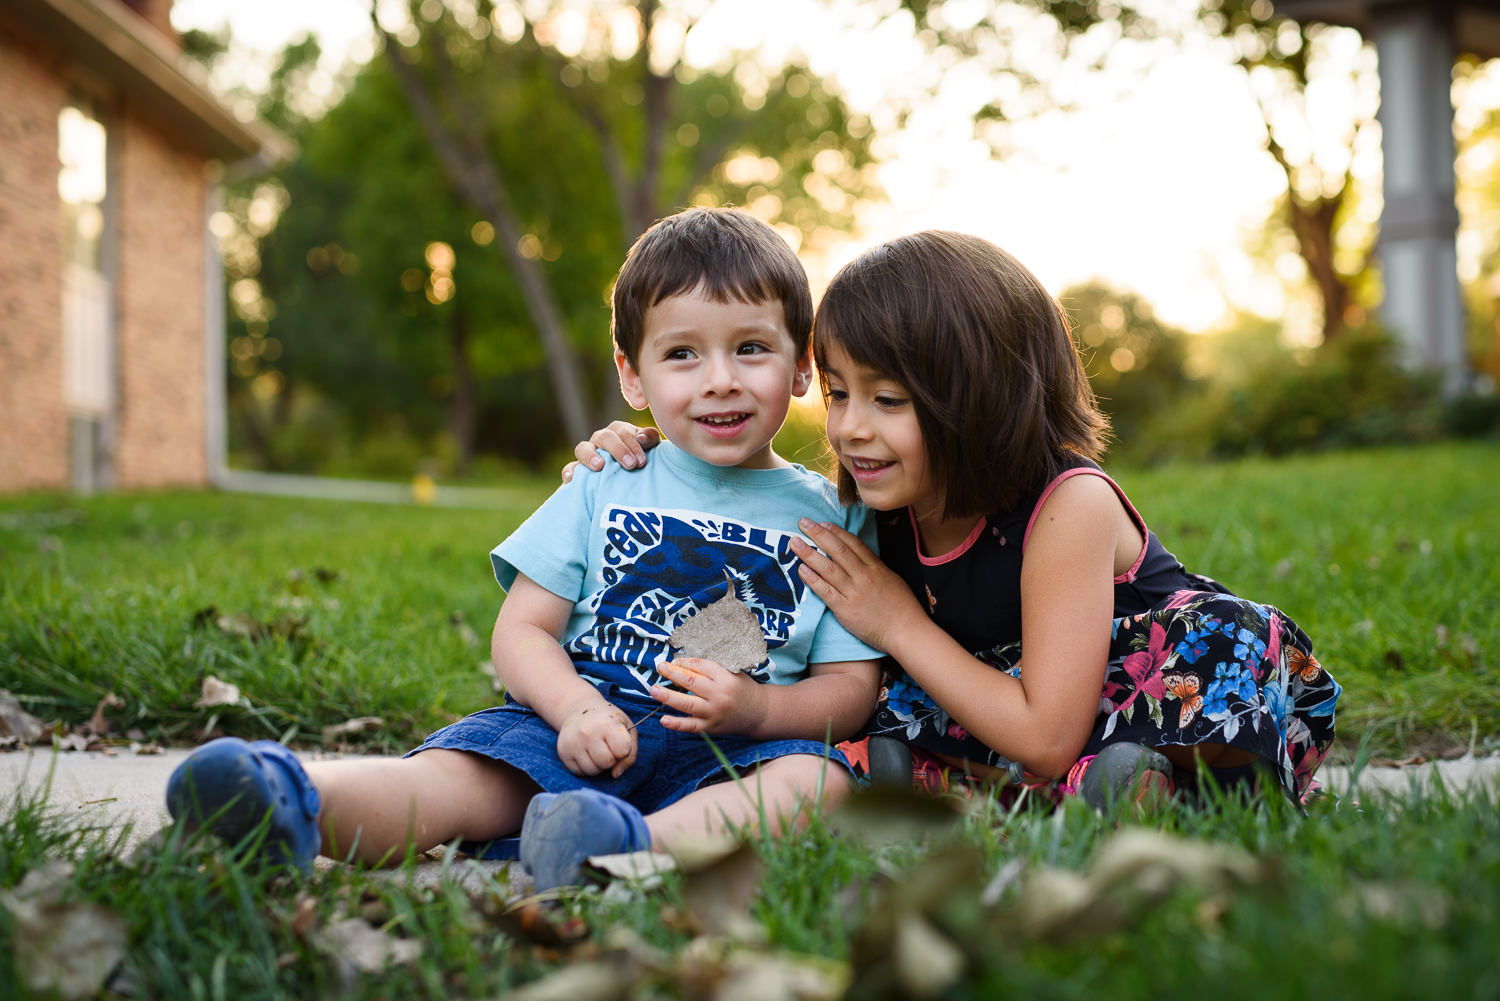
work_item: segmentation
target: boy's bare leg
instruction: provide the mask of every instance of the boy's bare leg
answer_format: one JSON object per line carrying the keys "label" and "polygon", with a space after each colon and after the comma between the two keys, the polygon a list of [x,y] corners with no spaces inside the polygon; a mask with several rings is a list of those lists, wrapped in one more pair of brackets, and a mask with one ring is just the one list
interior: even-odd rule
{"label": "boy's bare leg", "polygon": [[306,770],[321,798],[322,855],[371,864],[400,862],[410,846],[421,851],[459,838],[480,841],[512,834],[519,830],[528,802],[538,790],[534,782],[510,765],[465,752],[434,748],[411,757],[305,763]]}
{"label": "boy's bare leg", "polygon": [[698,790],[646,818],[654,849],[671,852],[673,843],[729,836],[734,831],[747,826],[758,826],[763,818],[774,835],[801,826],[808,811],[820,802],[828,810],[842,802],[852,790],[852,783],[843,767],[811,754],[795,754],[773,760],[737,781],[725,781]]}

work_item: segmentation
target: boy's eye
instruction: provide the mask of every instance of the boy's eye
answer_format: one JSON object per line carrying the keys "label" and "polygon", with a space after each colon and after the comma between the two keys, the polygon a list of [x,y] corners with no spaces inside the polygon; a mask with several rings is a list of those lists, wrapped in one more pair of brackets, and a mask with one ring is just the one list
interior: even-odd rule
{"label": "boy's eye", "polygon": [[665,357],[668,360],[687,360],[694,356],[689,348],[675,348],[666,352]]}

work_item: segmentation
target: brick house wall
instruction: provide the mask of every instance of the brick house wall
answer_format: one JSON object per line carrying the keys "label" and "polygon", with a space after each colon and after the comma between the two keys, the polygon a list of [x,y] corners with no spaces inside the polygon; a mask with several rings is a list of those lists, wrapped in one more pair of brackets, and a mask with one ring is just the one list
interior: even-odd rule
{"label": "brick house wall", "polygon": [[209,475],[206,450],[205,348],[204,344],[206,207],[205,159],[169,145],[145,123],[128,117],[116,121],[110,137],[117,142],[117,199],[116,321],[119,409],[115,458],[116,485],[123,488],[207,483]]}
{"label": "brick house wall", "polygon": [[62,218],[58,198],[58,116],[68,92],[53,67],[11,32],[0,30],[0,148],[6,152],[0,158],[0,490],[65,486],[68,476],[68,417],[63,398],[61,280]]}
{"label": "brick house wall", "polygon": [[101,427],[106,457],[102,485],[129,488],[208,484],[214,472],[208,439],[210,395],[207,383],[209,295],[220,296],[222,287],[208,278],[212,258],[206,233],[211,164],[259,156],[275,159],[290,150],[282,137],[253,123],[240,123],[208,94],[198,77],[182,69],[170,20],[171,0],[5,0],[0,5],[0,490],[67,489],[77,474],[64,371],[65,217],[59,191],[59,114],[77,96],[87,97],[108,135],[107,264],[113,332],[112,408]]}

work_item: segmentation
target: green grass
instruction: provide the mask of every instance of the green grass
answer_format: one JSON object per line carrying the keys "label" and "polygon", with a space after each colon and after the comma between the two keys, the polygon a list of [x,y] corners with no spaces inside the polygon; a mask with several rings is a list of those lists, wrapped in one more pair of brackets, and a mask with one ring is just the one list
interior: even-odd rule
{"label": "green grass", "polygon": [[[321,727],[359,716],[380,716],[387,725],[359,739],[374,749],[403,750],[433,728],[494,699],[477,665],[488,656],[488,633],[501,598],[486,555],[555,485],[550,479],[518,483],[514,503],[500,510],[470,511],[186,493],[77,498],[41,495],[0,499],[0,683],[41,719],[82,724],[107,692],[125,699],[115,727],[174,742],[194,742],[209,730],[316,742]],[[1500,449],[1481,443],[1115,473],[1164,542],[1191,568],[1215,576],[1246,596],[1279,606],[1310,633],[1320,658],[1346,688],[1338,720],[1344,749],[1368,736],[1382,755],[1493,744],[1500,730],[1500,517],[1491,485],[1500,481]],[[239,686],[246,702],[238,707],[194,708],[208,674]],[[201,612],[207,608],[265,626],[263,639],[228,634]]]}
{"label": "green grass", "polygon": [[[619,993],[574,988],[555,996],[699,998],[773,974],[853,997],[1039,998],[1488,997],[1500,992],[1492,956],[1500,931],[1500,811],[1490,794],[1435,792],[1404,803],[1320,800],[1304,815],[1277,798],[1179,808],[1158,822],[1175,865],[1206,844],[1211,861],[1197,876],[1156,859],[1052,935],[1038,933],[1022,907],[1039,872],[1090,874],[1127,817],[1096,817],[1074,802],[1053,813],[1009,812],[982,798],[955,828],[926,842],[874,848],[851,836],[852,817],[754,845],[762,866],[733,936],[706,934],[694,900],[733,899],[732,882],[712,871],[647,891],[584,892],[538,907],[508,898],[503,884],[420,879],[413,863],[380,875],[337,865],[308,877],[248,865],[230,850],[171,830],[136,849],[122,832],[86,829],[24,797],[0,802],[0,997],[46,998],[25,979],[37,960],[16,885],[57,869],[43,936],[62,937],[64,916],[91,904],[125,928],[124,958],[100,996],[261,999],[498,997],[546,975],[600,973]],[[499,597],[485,555],[553,486],[537,479],[504,511],[458,511],[182,493],[87,498],[28,496],[0,500],[0,684],[42,719],[82,724],[108,691],[123,697],[113,732],[188,743],[213,730],[318,743],[320,727],[358,716],[381,715],[385,728],[359,738],[368,750],[404,750],[430,729],[495,698],[479,667]],[[1494,445],[1448,445],[1185,469],[1115,472],[1151,524],[1186,563],[1294,616],[1344,685],[1339,743],[1387,754],[1494,743],[1500,727],[1495,663],[1500,646],[1500,529],[1491,492],[1500,468]],[[347,919],[414,947],[413,957],[378,972],[361,972],[326,931]],[[919,963],[905,995],[897,986],[901,955],[957,956],[951,983]],[[195,708],[206,674],[240,686],[244,705]],[[263,625],[259,638],[236,635],[213,621],[231,615]],[[1212,858],[1246,861],[1254,873],[1227,880]],[[859,814],[862,830],[883,812],[910,819],[901,804]]]}
{"label": "green grass", "polygon": [[[31,800],[9,802],[0,834],[0,881],[7,885],[65,857],[74,867],[51,896],[55,916],[87,906],[114,916],[125,930],[122,958],[101,996],[259,999],[496,997],[539,978],[602,968],[618,993],[577,987],[544,997],[699,998],[754,971],[776,970],[822,987],[813,997],[1094,998],[1188,999],[1490,997],[1500,985],[1492,955],[1500,924],[1500,807],[1489,794],[1438,791],[1405,801],[1320,802],[1305,816],[1280,799],[1237,799],[1172,811],[1130,874],[1106,884],[1097,869],[1117,834],[1144,831],[1119,814],[1098,818],[1074,800],[1055,813],[998,810],[986,799],[970,804],[965,819],[925,841],[880,849],[834,833],[821,821],[797,837],[756,841],[760,872],[753,898],[730,905],[745,930],[705,933],[704,895],[730,896],[719,873],[671,876],[657,889],[586,890],[546,904],[507,898],[502,884],[418,878],[411,865],[379,874],[338,866],[307,876],[247,864],[232,852],[173,830],[127,855],[118,834],[70,829]],[[23,1000],[48,996],[27,981],[40,964],[8,898],[0,895],[0,995]],[[383,969],[360,969],[328,933],[351,919],[368,933],[408,945],[413,953]],[[1063,904],[1067,896],[1037,888],[1046,873],[1071,874],[1093,901],[1080,918],[1036,924],[1034,906]],[[947,979],[920,963],[908,965],[909,992],[896,988],[913,926],[925,933],[917,957],[932,957],[934,939],[957,960]],[[793,996],[763,988],[747,997]]]}

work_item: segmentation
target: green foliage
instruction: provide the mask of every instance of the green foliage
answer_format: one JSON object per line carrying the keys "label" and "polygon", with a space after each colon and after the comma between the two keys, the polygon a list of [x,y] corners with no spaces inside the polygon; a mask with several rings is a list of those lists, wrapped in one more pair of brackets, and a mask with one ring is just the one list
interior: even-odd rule
{"label": "green foliage", "polygon": [[1096,282],[1066,289],[1059,298],[1070,315],[1075,339],[1084,358],[1088,377],[1102,409],[1109,415],[1115,437],[1127,446],[1154,438],[1154,426],[1173,403],[1198,390],[1185,371],[1187,335],[1158,321],[1148,303],[1135,294],[1119,292]]}
{"label": "green foliage", "polygon": [[1211,392],[1195,419],[1184,419],[1182,424],[1203,429],[1207,454],[1220,458],[1250,454],[1281,455],[1296,451],[1430,440],[1440,432],[1440,412],[1435,379],[1407,371],[1399,359],[1400,346],[1386,331],[1371,325],[1347,330],[1338,340],[1306,354],[1280,352],[1262,363],[1225,377],[1216,391]]}
{"label": "green foliage", "polygon": [[[285,203],[275,226],[231,273],[257,282],[264,304],[238,310],[231,323],[234,453],[257,465],[280,469],[336,468],[364,474],[399,474],[394,459],[466,470],[477,451],[540,467],[571,440],[561,425],[533,310],[513,267],[516,253],[535,265],[560,311],[570,357],[600,423],[620,410],[609,337],[608,290],[628,245],[644,224],[690,203],[743,203],[788,228],[805,249],[824,244],[852,224],[854,203],[875,195],[868,125],[802,65],[789,65],[758,87],[729,72],[688,69],[659,76],[638,52],[622,59],[604,50],[565,57],[537,40],[555,11],[535,11],[536,23],[514,41],[453,9],[423,7],[398,55],[439,100],[442,123],[464,143],[473,143],[502,180],[521,235],[513,249],[445,166],[384,56],[359,69],[338,106],[298,129],[302,155],[274,177]],[[284,63],[300,65],[308,54],[289,50]]]}

